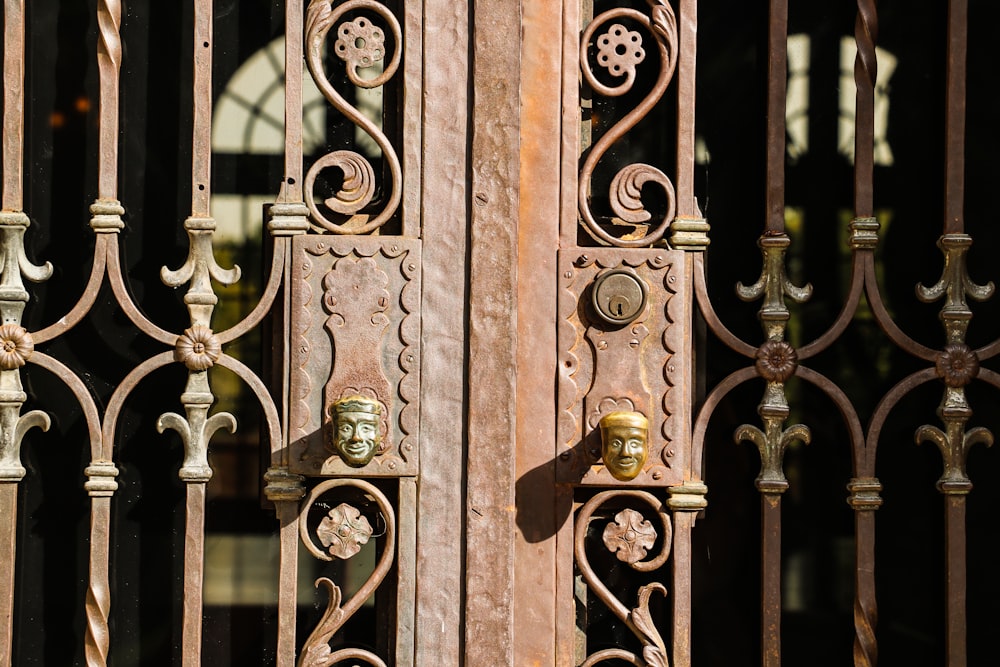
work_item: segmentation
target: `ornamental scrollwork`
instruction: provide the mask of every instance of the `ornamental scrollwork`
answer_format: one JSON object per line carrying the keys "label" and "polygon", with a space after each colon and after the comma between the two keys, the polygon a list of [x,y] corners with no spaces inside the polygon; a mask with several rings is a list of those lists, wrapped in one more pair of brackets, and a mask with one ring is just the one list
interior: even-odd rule
{"label": "ornamental scrollwork", "polygon": [[328,667],[344,660],[360,660],[377,667],[386,667],[385,663],[375,654],[364,649],[352,648],[332,649],[328,642],[376,590],[385,578],[394,562],[396,546],[396,519],[392,504],[377,487],[361,479],[328,479],[315,486],[302,505],[299,516],[299,535],[307,550],[316,558],[325,561],[352,558],[373,536],[372,525],[359,509],[348,503],[341,503],[329,510],[314,531],[324,549],[314,542],[308,519],[310,511],[320,498],[335,489],[352,488],[373,499],[385,524],[381,552],[374,570],[354,595],[344,602],[341,588],[326,576],[316,579],[316,586],[325,588],[328,595],[327,607],[321,619],[306,641],[299,658],[298,667]]}
{"label": "ornamental scrollwork", "polygon": [[[647,247],[660,242],[675,216],[675,190],[670,178],[656,167],[641,163],[628,164],[614,176],[610,185],[609,202],[616,224],[633,227],[634,231],[621,236],[612,235],[601,225],[591,208],[591,182],[596,167],[612,145],[618,141],[649,113],[662,97],[672,79],[677,64],[678,44],[676,17],[673,10],[665,0],[647,0],[648,14],[629,8],[613,8],[599,15],[586,27],[581,38],[580,61],[584,81],[595,93],[608,97],[619,97],[631,91],[637,76],[637,66],[648,57],[641,32],[629,29],[619,21],[635,22],[653,39],[660,66],[658,78],[641,102],[614,125],[592,146],[579,173],[578,206],[584,228],[599,244],[620,247]],[[652,214],[646,209],[642,199],[643,186],[652,182],[662,188],[667,204],[666,211],[661,220],[651,224]],[[623,80],[612,85],[604,84],[593,70],[590,51],[592,44],[596,49],[595,59],[607,77]]]}
{"label": "ornamental scrollwork", "polygon": [[[574,551],[577,567],[591,591],[630,629],[643,645],[641,657],[624,649],[606,649],[590,655],[582,664],[586,667],[610,658],[624,659],[634,665],[650,667],[667,667],[668,661],[666,645],[652,618],[649,607],[652,594],[668,595],[666,587],[657,581],[640,587],[635,607],[629,608],[618,598],[598,576],[591,565],[586,548],[588,527],[598,509],[612,501],[637,501],[654,511],[658,519],[657,524],[662,534],[658,534],[656,527],[639,512],[631,508],[623,509],[606,525],[602,536],[605,547],[634,570],[640,572],[653,572],[663,566],[669,558],[673,532],[672,524],[663,503],[647,491],[617,489],[599,492],[581,507],[575,522]],[[652,558],[645,559],[659,538],[663,538],[660,549]]]}
{"label": "ornamental scrollwork", "polygon": [[[369,89],[384,85],[394,76],[400,65],[402,50],[402,31],[397,19],[388,8],[374,0],[350,0],[333,8],[333,0],[311,0],[306,11],[306,61],[315,82],[329,103],[372,138],[380,149],[391,176],[391,183],[387,185],[388,195],[375,213],[368,210],[378,190],[374,168],[364,156],[354,150],[337,150],[324,155],[311,166],[305,177],[303,194],[316,230],[341,234],[367,234],[379,228],[395,214],[401,201],[402,177],[398,155],[386,136],[373,121],[352,105],[336,90],[324,68],[324,47],[330,32],[336,26],[336,37],[332,50],[345,64],[347,78],[354,86]],[[336,222],[325,216],[315,200],[315,188],[319,173],[328,168],[341,170],[343,177],[341,187],[335,194],[322,202],[325,207],[339,216]],[[359,12],[363,15],[350,21],[340,21],[348,12]],[[391,55],[386,53],[387,32],[392,35]],[[376,15],[385,27],[378,25],[369,15]]]}

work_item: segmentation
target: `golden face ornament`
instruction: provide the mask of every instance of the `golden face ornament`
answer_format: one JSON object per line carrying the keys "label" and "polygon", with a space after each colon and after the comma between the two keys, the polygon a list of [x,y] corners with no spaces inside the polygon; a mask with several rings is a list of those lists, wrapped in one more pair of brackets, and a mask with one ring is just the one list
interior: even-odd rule
{"label": "golden face ornament", "polygon": [[602,458],[605,466],[614,478],[623,481],[628,481],[636,478],[645,466],[648,454],[648,420],[641,413],[629,411],[615,411],[604,416],[599,423],[602,441]]}
{"label": "golden face ornament", "polygon": [[333,445],[335,450],[346,463],[353,467],[362,467],[368,464],[380,449],[382,439],[380,431],[381,406],[377,401],[361,396],[349,396],[335,402],[332,407],[333,427]]}

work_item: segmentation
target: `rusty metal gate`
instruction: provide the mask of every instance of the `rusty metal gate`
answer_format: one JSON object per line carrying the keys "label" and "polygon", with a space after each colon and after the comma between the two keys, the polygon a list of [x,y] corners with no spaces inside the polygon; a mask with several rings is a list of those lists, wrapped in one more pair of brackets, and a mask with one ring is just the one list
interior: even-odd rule
{"label": "rusty metal gate", "polygon": [[4,2],[0,309],[0,665],[640,665],[877,665],[991,665],[1000,579],[990,561],[1000,476],[991,451],[1000,383],[992,254],[1000,238],[991,222],[1000,101],[992,82],[994,9],[986,1],[699,3],[695,0],[240,0]]}

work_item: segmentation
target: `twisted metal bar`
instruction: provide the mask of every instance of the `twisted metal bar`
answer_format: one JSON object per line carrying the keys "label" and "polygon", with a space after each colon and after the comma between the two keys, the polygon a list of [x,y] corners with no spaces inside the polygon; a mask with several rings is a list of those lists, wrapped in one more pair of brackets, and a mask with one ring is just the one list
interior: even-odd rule
{"label": "twisted metal bar", "polygon": [[98,201],[117,201],[119,106],[119,79],[122,56],[121,28],[122,6],[121,0],[99,0],[97,11],[97,19],[99,35],[98,44],[98,65],[100,76],[100,93],[98,188]]}
{"label": "twisted metal bar", "polygon": [[84,649],[88,667],[106,665],[110,646],[109,618],[111,599],[110,595],[108,554],[110,546],[110,499],[118,487],[116,480],[118,470],[112,461],[110,447],[103,442],[100,419],[97,407],[87,388],[79,377],[60,361],[36,351],[31,358],[31,363],[52,373],[69,388],[81,406],[89,432],[91,461],[84,473],[88,477],[83,487],[91,498],[91,519],[89,549],[89,575],[85,606],[87,622]]}
{"label": "twisted metal bar", "polygon": [[878,33],[878,24],[875,0],[857,0],[858,11],[855,26],[855,37],[857,49],[854,71],[856,88],[854,194],[855,215],[858,219],[873,218],[874,126],[874,90],[877,78],[876,42]]}

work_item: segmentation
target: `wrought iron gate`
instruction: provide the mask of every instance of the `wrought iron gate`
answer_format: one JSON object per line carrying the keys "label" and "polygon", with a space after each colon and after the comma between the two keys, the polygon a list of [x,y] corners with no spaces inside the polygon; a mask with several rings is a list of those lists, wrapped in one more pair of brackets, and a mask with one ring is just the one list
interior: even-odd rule
{"label": "wrought iron gate", "polygon": [[876,8],[876,2],[699,3],[695,0],[476,1],[342,0],[39,3],[5,0],[0,300],[0,665],[63,664],[675,665],[796,664],[906,664],[987,664],[997,585],[986,551],[1000,477],[974,444],[992,445],[999,374],[989,367],[1000,349],[991,327],[971,328],[972,311],[996,321],[989,255],[978,243],[999,241],[986,219],[994,164],[988,3],[963,0]]}

